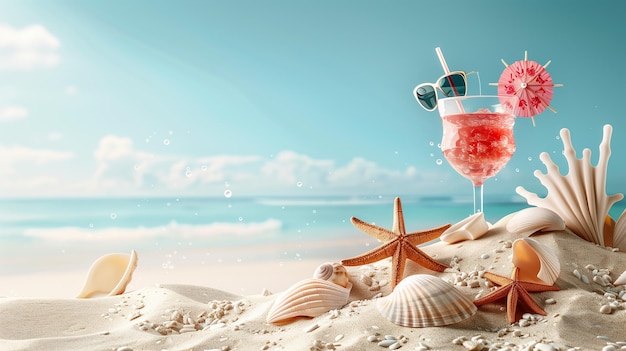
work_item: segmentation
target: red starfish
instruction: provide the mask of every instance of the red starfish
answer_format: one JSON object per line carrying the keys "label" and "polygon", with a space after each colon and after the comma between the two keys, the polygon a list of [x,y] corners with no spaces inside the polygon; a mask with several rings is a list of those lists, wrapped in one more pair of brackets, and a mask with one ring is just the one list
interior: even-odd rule
{"label": "red starfish", "polygon": [[392,289],[403,279],[406,260],[409,259],[429,269],[440,272],[442,272],[449,267],[438,262],[415,246],[438,238],[451,225],[449,224],[436,228],[407,234],[405,229],[402,208],[400,198],[396,197],[394,204],[394,212],[393,227],[391,231],[375,225],[364,222],[354,217],[351,218],[352,223],[359,229],[383,242],[383,245],[359,256],[348,259],[342,260],[342,264],[348,266],[364,265],[378,261],[388,257],[392,257]]}
{"label": "red starfish", "polygon": [[506,296],[507,302],[507,315],[509,323],[513,323],[521,318],[521,312],[518,313],[517,308],[518,300],[522,302],[531,312],[545,316],[546,312],[534,301],[528,292],[559,291],[558,287],[554,286],[523,281],[518,280],[519,272],[518,268],[514,269],[514,278],[512,279],[489,272],[485,272],[484,277],[490,281],[500,286],[500,287],[486,295],[474,301],[475,306],[479,306],[499,300]]}

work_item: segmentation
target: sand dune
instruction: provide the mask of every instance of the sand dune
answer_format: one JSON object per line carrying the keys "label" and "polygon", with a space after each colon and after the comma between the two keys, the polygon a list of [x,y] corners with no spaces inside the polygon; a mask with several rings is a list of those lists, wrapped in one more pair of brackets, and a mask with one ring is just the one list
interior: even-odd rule
{"label": "sand dune", "polygon": [[[0,298],[0,350],[319,350],[330,349],[345,350],[384,349],[371,339],[383,339],[386,335],[397,338],[402,350],[508,350],[601,350],[609,345],[626,350],[626,302],[603,293],[608,289],[620,292],[620,287],[602,287],[593,281],[592,265],[599,269],[608,269],[614,279],[626,269],[626,253],[610,251],[566,233],[542,233],[532,237],[556,251],[561,263],[561,272],[556,284],[561,290],[553,292],[533,293],[533,298],[547,311],[547,316],[511,324],[507,323],[504,301],[483,306],[469,319],[447,327],[408,328],[395,325],[381,316],[375,306],[375,298],[390,293],[389,274],[390,260],[384,260],[372,265],[348,268],[353,287],[348,304],[336,312],[324,314],[312,319],[299,319],[289,324],[277,326],[265,323],[266,314],[279,293],[266,296],[259,294],[265,286],[259,286],[257,295],[240,296],[220,290],[187,284],[169,285],[165,278],[160,286],[132,288],[124,295],[84,300],[49,298]],[[468,273],[479,269],[509,276],[512,270],[511,251],[505,244],[518,238],[504,229],[506,218],[493,226],[487,234],[479,239],[450,245],[440,242],[423,247],[424,251],[447,264],[457,257],[460,271]],[[434,273],[411,263],[407,267],[407,274],[425,273],[436,275],[446,280],[453,280],[459,272]],[[458,286],[460,292],[472,298],[485,291],[485,287]],[[362,281],[361,275],[368,275],[382,286],[373,288]],[[293,272],[291,279],[308,279],[313,271]],[[610,314],[600,313],[600,307],[613,301],[616,306]],[[586,283],[572,273],[575,268],[591,281]],[[281,277],[265,275],[267,282]],[[266,274],[251,270],[250,275]],[[546,299],[553,299],[554,303],[546,303]]]}

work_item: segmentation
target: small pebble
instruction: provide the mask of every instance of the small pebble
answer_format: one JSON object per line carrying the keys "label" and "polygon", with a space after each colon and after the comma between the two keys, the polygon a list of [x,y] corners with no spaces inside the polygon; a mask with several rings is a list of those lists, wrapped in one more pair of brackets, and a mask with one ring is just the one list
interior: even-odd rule
{"label": "small pebble", "polygon": [[385,347],[389,347],[393,344],[397,343],[397,340],[386,339],[381,341],[378,344],[378,346]]}
{"label": "small pebble", "polygon": [[610,314],[612,313],[612,309],[611,306],[607,305],[602,305],[599,310],[600,313],[606,314]]}
{"label": "small pebble", "polygon": [[313,324],[308,327],[304,329],[304,332],[308,333],[313,331],[317,329],[318,327],[319,329],[319,325],[316,323]]}
{"label": "small pebble", "polygon": [[133,351],[133,349],[127,346],[123,346],[116,349],[118,350],[115,351]]}
{"label": "small pebble", "polygon": [[616,351],[618,350],[614,347],[616,346],[611,345],[607,345],[602,348],[602,351]]}
{"label": "small pebble", "polygon": [[483,254],[479,257],[482,259],[488,259],[490,257],[489,254],[484,253],[485,254]]}
{"label": "small pebble", "polygon": [[542,343],[538,343],[534,346],[534,350],[541,351],[558,351],[558,349],[553,346],[549,344]]}

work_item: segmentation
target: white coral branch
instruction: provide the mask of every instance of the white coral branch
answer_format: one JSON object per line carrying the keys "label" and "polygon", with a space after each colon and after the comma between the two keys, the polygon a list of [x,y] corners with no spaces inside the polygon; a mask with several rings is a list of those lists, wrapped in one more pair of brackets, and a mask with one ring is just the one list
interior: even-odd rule
{"label": "white coral branch", "polygon": [[[603,139],[599,147],[599,159],[595,168],[591,163],[591,152],[588,148],[583,150],[581,159],[576,158],[576,152],[572,144],[569,130],[564,128],[560,132],[564,150],[563,154],[567,162],[569,170],[566,176],[561,175],[558,167],[545,152],[541,153],[540,158],[548,171],[544,174],[537,170],[534,174],[548,191],[546,198],[541,198],[536,194],[528,191],[520,186],[516,188],[517,193],[526,199],[529,205],[543,207],[551,210],[558,214],[564,221],[569,230],[585,240],[604,246],[612,242],[605,242],[604,232],[605,220],[612,205],[623,198],[622,193],[610,196],[606,195],[606,177],[609,159],[611,154],[610,145],[612,130],[611,125],[605,125],[603,129]],[[613,236],[612,245],[619,248],[616,244],[621,243],[626,246],[626,215],[622,215],[616,226],[615,233],[606,233]]]}

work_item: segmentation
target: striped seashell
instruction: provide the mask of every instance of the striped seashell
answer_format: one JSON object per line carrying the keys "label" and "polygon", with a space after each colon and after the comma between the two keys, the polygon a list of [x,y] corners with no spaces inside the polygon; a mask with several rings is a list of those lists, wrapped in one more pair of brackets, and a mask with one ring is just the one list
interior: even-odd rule
{"label": "striped seashell", "polygon": [[298,317],[315,317],[334,309],[340,308],[347,304],[352,284],[348,283],[348,287],[343,287],[332,282],[325,280],[314,278],[303,280],[293,285],[277,298],[269,311],[266,319],[268,323],[279,324],[285,323]]}
{"label": "striped seashell", "polygon": [[396,324],[407,327],[429,327],[449,325],[462,321],[470,317],[476,312],[477,308],[470,299],[461,294],[454,286],[435,276],[424,274],[416,274],[403,279],[390,294],[377,300],[376,306],[381,315]]}
{"label": "striped seashell", "polygon": [[506,228],[509,232],[528,237],[537,232],[561,231],[566,229],[565,223],[561,217],[556,213],[549,209],[541,207],[531,207],[519,211],[513,215],[507,223]]}
{"label": "striped seashell", "polygon": [[560,273],[560,263],[557,255],[550,247],[532,238],[520,238],[513,242],[512,249],[513,252],[512,259],[513,264],[518,268],[519,274],[518,276],[519,280],[539,283],[542,284],[553,285]]}
{"label": "striped seashell", "polygon": [[314,273],[313,278],[315,278],[329,281],[339,285],[343,287],[347,287],[349,280],[349,276],[345,267],[339,263],[324,263],[318,267]]}
{"label": "striped seashell", "polygon": [[449,244],[451,244],[466,240],[475,240],[487,233],[489,226],[487,222],[485,221],[483,212],[479,212],[466,218],[450,227],[440,236],[440,240]]}

